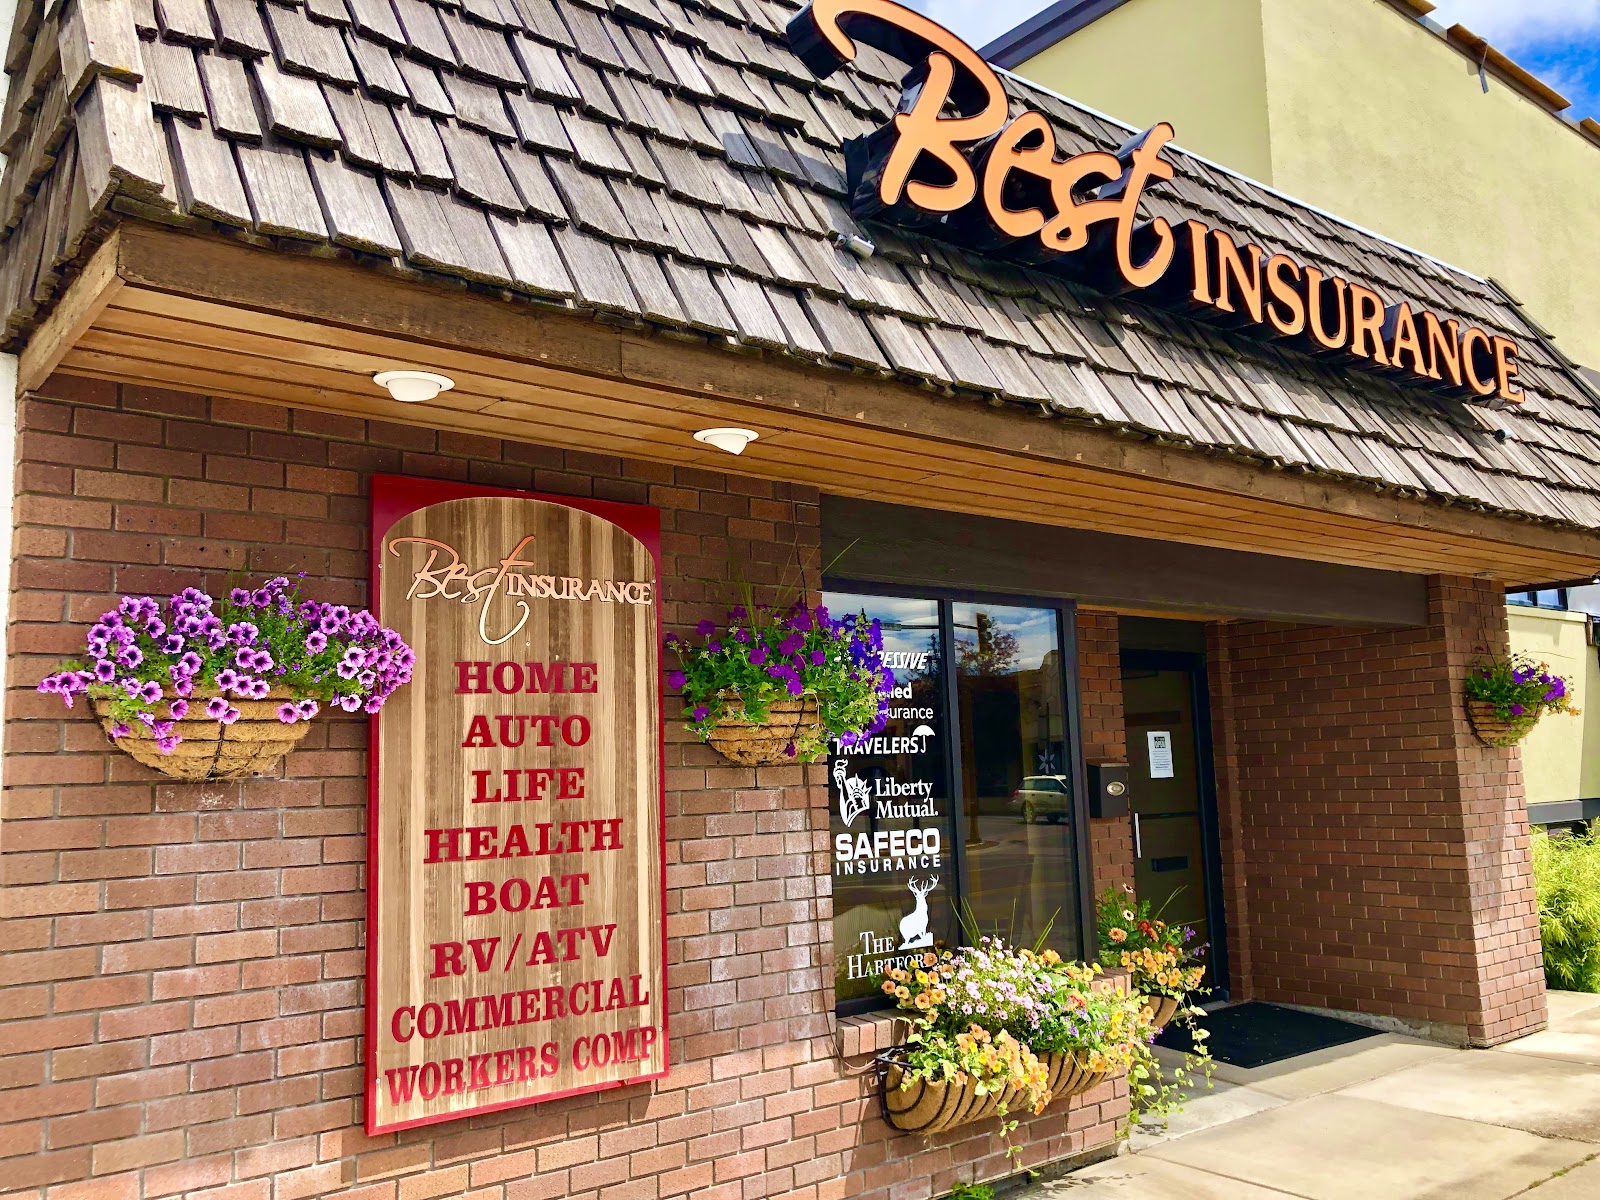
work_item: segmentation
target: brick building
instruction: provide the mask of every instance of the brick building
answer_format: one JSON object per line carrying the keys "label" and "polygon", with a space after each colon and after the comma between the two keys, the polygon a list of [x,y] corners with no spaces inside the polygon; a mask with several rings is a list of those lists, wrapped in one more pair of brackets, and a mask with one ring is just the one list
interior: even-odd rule
{"label": "brick building", "polygon": [[[19,5],[4,118],[0,308],[20,364],[4,782],[0,1154],[5,1190],[28,1196],[232,1199],[927,1197],[1007,1170],[994,1121],[920,1140],[881,1120],[871,1056],[887,1037],[870,985],[910,932],[950,939],[961,901],[994,928],[1051,932],[1064,954],[1093,957],[1092,895],[1126,881],[1204,929],[1218,994],[1338,1012],[1464,1044],[1489,1045],[1541,1026],[1545,1004],[1518,757],[1476,739],[1461,702],[1466,670],[1506,646],[1504,591],[1591,577],[1600,562],[1600,400],[1541,330],[1495,287],[1168,147],[1143,203],[1243,296],[1273,250],[1347,297],[1370,295],[1367,354],[1357,360],[1088,267],[869,203],[871,144],[840,145],[884,126],[937,34],[855,21],[854,61],[829,72],[785,0],[216,0]],[[115,599],[301,572],[319,600],[375,603],[373,496],[395,477],[650,509],[659,521],[658,608],[664,631],[720,616],[733,582],[772,590],[798,562],[811,595],[880,615],[907,667],[906,751],[841,755],[816,766],[735,766],[685,731],[664,680],[661,812],[667,1066],[662,1077],[421,1124],[372,1131],[369,965],[375,801],[369,718],[327,715],[270,774],[237,782],[180,783],[133,762],[89,716],[33,689]],[[1115,1080],[1025,1122],[1016,1137],[1030,1166],[1112,1153],[1126,1090]],[[851,871],[841,774],[928,808],[875,810],[883,828],[939,832],[936,867]],[[1009,78],[1008,107],[1040,113],[1062,155],[1130,149],[1127,129]],[[1384,362],[1402,300],[1449,331],[1458,388],[1441,376],[1441,344]],[[423,403],[398,403],[372,377],[394,368],[435,372],[455,385]],[[1131,805],[1092,810],[1091,766],[1128,763]],[[760,434],[736,459],[691,437],[712,426]]]}

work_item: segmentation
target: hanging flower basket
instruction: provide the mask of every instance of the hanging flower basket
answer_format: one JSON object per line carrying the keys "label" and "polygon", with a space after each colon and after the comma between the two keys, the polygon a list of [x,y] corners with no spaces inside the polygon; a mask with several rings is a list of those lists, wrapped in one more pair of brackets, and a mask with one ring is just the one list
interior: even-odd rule
{"label": "hanging flower basket", "polygon": [[85,695],[111,742],[139,762],[170,777],[191,781],[240,778],[267,771],[302,740],[323,704],[351,712],[376,713],[394,690],[410,680],[415,654],[395,631],[382,627],[370,613],[299,598],[296,586],[280,575],[254,590],[237,587],[220,601],[195,588],[185,588],[163,604],[148,596],[125,596],[87,632],[85,661],[68,663],[37,685],[40,692],[59,695],[68,707]]}
{"label": "hanging flower basket", "polygon": [[1546,712],[1576,715],[1581,711],[1572,704],[1571,685],[1567,679],[1551,673],[1547,664],[1538,662],[1523,654],[1514,654],[1508,658],[1487,657],[1478,661],[1466,676],[1463,689],[1469,723],[1480,740],[1492,747],[1509,747],[1523,740]]}
{"label": "hanging flower basket", "polygon": [[231,703],[240,715],[229,725],[205,714],[210,698],[192,701],[187,715],[173,724],[173,731],[182,739],[170,750],[163,752],[153,731],[140,723],[124,723],[113,714],[111,702],[105,699],[92,700],[93,707],[110,740],[135,760],[169,777],[189,781],[237,779],[265,773],[300,743],[310,729],[310,721],[282,722],[279,710],[286,702],[298,705],[301,701],[285,691],[274,690],[261,700],[239,700]]}
{"label": "hanging flower basket", "polygon": [[796,746],[823,738],[818,708],[815,700],[808,697],[797,700],[775,701],[769,704],[766,721],[747,719],[742,708],[726,711],[709,730],[706,741],[723,757],[742,765],[781,765],[795,761]]}
{"label": "hanging flower basket", "polygon": [[681,668],[667,672],[667,686],[681,690],[686,726],[730,761],[745,765],[812,763],[823,757],[832,738],[848,746],[883,729],[895,678],[884,662],[881,626],[858,613],[834,619],[825,607],[799,602],[782,609],[748,604],[731,607],[723,624],[703,619],[695,629],[699,642],[670,633],[665,644],[677,654]]}
{"label": "hanging flower basket", "polygon": [[1492,747],[1502,748],[1512,746],[1523,740],[1536,725],[1540,714],[1536,712],[1518,717],[1505,718],[1499,715],[1494,704],[1483,700],[1467,699],[1466,704],[1469,721],[1479,740]]}
{"label": "hanging flower basket", "polygon": [[[943,1082],[915,1079],[902,1089],[905,1076],[899,1063],[890,1063],[884,1074],[884,1109],[889,1123],[896,1129],[928,1136],[999,1115],[1002,1101],[1008,1113],[1027,1112],[1027,1097],[1021,1089],[1011,1088],[978,1094],[976,1081],[969,1075],[962,1076],[959,1081]],[[1075,1054],[1046,1054],[1039,1059],[1046,1067],[1051,1105],[1090,1090],[1111,1076],[1109,1071],[1091,1071]]]}
{"label": "hanging flower basket", "polygon": [[1164,1029],[1178,1011],[1181,1003],[1178,998],[1166,995],[1144,995],[1140,997],[1149,1016],[1150,1022],[1158,1031]]}

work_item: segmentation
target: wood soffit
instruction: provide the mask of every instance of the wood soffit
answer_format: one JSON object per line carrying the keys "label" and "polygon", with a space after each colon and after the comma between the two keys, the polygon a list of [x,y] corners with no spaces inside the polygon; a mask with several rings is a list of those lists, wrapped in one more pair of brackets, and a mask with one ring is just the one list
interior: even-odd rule
{"label": "wood soffit", "polygon": [[[895,108],[904,67],[871,49],[827,81],[813,79],[783,41],[792,0],[208,0],[153,6],[146,0],[22,0],[6,60],[13,81],[0,122],[0,310],[11,349],[40,338],[71,339],[84,313],[56,321],[62,294],[112,227],[140,217],[263,248],[302,269],[307,253],[355,262],[376,281],[429,278],[496,298],[542,305],[739,352],[816,381],[819,363],[926,386],[982,412],[983,401],[1045,412],[1143,439],[1568,528],[1600,530],[1600,405],[1566,360],[1497,286],[1396,247],[1174,150],[1175,178],[1146,200],[1147,215],[1191,219],[1517,341],[1528,404],[1497,415],[1091,291],[1057,277],[854,222],[843,198],[842,142],[880,125]],[[1023,81],[1006,81],[1016,103],[1046,113],[1064,153],[1119,145],[1123,129]],[[828,240],[836,232],[871,237],[878,253],[862,261]]]}
{"label": "wood soffit", "polygon": [[[602,324],[563,310],[521,305],[325,258],[295,256],[132,222],[107,239],[22,353],[20,376],[24,390],[39,386],[54,370],[620,455],[809,483],[826,492],[984,515],[1393,570],[1486,575],[1520,585],[1586,576],[1600,563],[1600,543],[1591,533],[1505,517],[1293,470],[1270,470],[1253,457],[1210,453],[1082,420],[1041,418],[1039,406],[985,405],[865,372],[807,366],[764,354],[732,354],[642,328]],[[371,382],[373,372],[401,365],[441,371],[458,385],[429,405],[397,405]],[[688,434],[715,423],[750,425],[763,435],[736,463],[708,457]]]}

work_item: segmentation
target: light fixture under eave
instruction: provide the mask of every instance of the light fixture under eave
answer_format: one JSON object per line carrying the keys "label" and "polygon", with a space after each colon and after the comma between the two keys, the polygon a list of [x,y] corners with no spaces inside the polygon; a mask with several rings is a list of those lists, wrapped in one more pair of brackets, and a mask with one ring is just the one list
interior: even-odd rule
{"label": "light fixture under eave", "polygon": [[454,387],[454,381],[446,376],[430,372],[414,370],[391,370],[378,373],[373,377],[375,383],[388,390],[394,400],[405,403],[414,403],[431,401],[441,393]]}
{"label": "light fixture under eave", "polygon": [[759,437],[758,433],[749,429],[728,427],[720,427],[701,430],[693,434],[694,440],[717,448],[734,455],[740,455],[748,444]]}

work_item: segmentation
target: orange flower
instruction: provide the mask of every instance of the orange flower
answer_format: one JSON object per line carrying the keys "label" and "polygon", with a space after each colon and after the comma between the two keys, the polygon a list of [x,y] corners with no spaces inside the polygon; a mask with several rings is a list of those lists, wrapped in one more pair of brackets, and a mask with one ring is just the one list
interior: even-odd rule
{"label": "orange flower", "polygon": [[1124,942],[1128,935],[1124,929],[1113,927],[1109,932],[1110,939],[1118,943]]}

